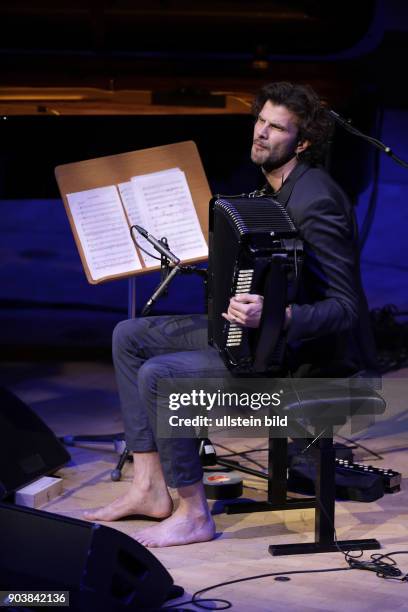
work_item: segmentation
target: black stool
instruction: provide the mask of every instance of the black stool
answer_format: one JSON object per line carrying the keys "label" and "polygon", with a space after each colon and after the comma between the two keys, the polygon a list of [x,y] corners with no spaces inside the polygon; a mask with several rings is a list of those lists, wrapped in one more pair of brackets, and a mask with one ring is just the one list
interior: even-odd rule
{"label": "black stool", "polygon": [[[225,509],[227,514],[296,509],[315,507],[315,541],[311,543],[302,543],[270,545],[269,552],[273,555],[304,554],[353,550],[367,550],[380,548],[379,542],[374,539],[335,541],[335,450],[333,442],[333,428],[343,424],[354,417],[381,415],[385,409],[385,402],[373,389],[365,386],[361,381],[350,380],[337,383],[329,383],[316,386],[311,380],[309,384],[302,381],[302,388],[287,396],[280,415],[287,414],[291,429],[289,436],[304,439],[306,448],[314,452],[316,463],[316,473],[315,498],[291,499],[287,496],[288,438],[269,438],[268,453],[268,485],[267,500],[260,502],[239,502],[226,504]],[[222,464],[241,470],[236,463],[223,460]],[[256,475],[254,470],[242,470]]]}

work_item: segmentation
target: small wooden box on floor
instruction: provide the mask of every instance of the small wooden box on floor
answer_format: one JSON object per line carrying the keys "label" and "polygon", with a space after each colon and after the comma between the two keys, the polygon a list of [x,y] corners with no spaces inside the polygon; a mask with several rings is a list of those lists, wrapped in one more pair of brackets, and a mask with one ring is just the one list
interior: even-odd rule
{"label": "small wooden box on floor", "polygon": [[53,477],[45,476],[15,492],[15,503],[24,506],[32,508],[38,508],[60,495],[63,489],[62,483],[62,479]]}

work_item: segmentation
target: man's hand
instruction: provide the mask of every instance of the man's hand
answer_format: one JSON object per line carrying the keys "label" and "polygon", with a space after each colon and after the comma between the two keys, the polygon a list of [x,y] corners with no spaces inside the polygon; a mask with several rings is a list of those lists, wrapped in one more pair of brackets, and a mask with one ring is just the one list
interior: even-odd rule
{"label": "man's hand", "polygon": [[246,327],[255,328],[259,327],[263,306],[263,296],[255,294],[238,294],[230,299],[229,309],[227,313],[222,313],[222,316],[231,323],[235,323]]}

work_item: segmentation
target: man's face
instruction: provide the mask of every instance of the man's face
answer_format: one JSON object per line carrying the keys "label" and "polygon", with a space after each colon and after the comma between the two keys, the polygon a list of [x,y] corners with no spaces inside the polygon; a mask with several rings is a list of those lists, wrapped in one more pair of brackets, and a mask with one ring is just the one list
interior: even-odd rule
{"label": "man's face", "polygon": [[268,100],[264,105],[259,114],[254,127],[253,143],[251,151],[251,159],[256,165],[261,166],[267,172],[283,166],[287,162],[295,155],[298,142],[298,129],[295,115],[284,106],[275,104]]}

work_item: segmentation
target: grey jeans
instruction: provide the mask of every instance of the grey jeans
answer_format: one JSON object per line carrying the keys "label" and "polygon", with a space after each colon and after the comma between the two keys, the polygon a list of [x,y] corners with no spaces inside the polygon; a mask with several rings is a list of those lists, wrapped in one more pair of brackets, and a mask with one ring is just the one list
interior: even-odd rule
{"label": "grey jeans", "polygon": [[156,398],[158,381],[162,378],[175,378],[188,376],[200,378],[230,376],[216,349],[209,346],[207,340],[207,317],[203,315],[181,315],[138,318],[122,321],[116,327],[113,334],[113,358],[125,429],[126,441],[129,449],[134,452],[158,451],[165,479],[168,486],[177,488],[193,484],[202,478],[202,468],[198,453],[198,443],[196,439],[169,439],[156,437]]}

